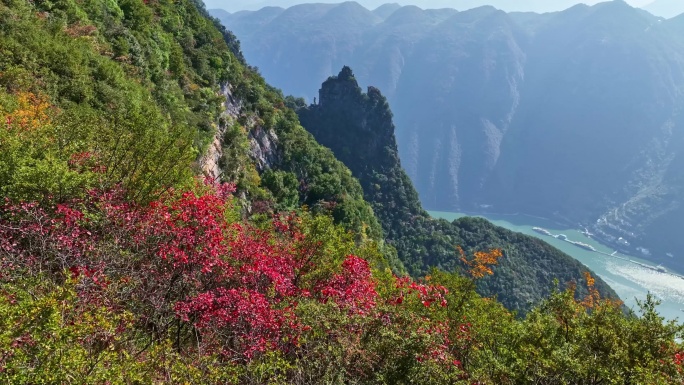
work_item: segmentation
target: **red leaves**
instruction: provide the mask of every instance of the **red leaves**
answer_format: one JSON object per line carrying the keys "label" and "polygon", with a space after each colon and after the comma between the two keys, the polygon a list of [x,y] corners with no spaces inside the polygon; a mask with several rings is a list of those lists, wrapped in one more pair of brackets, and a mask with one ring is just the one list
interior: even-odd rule
{"label": "red leaves", "polygon": [[248,226],[235,225],[229,241],[230,255],[234,265],[239,265],[239,270],[236,276],[242,286],[261,291],[266,291],[273,288],[273,301],[279,301],[284,297],[297,295],[299,291],[295,282],[297,271],[302,267],[303,259],[295,251],[295,245],[287,238],[276,237],[268,231],[254,229]]}
{"label": "red leaves", "polygon": [[684,351],[679,351],[674,354],[673,361],[672,361],[675,366],[678,373],[683,373],[684,371]]}
{"label": "red leaves", "polygon": [[176,267],[189,264],[199,265],[203,273],[211,272],[214,268],[223,266],[224,262],[219,257],[227,253],[227,246],[224,240],[228,227],[224,219],[225,201],[216,194],[209,194],[198,196],[191,192],[186,192],[178,199],[166,204],[155,204],[151,206],[151,211],[147,217],[149,235],[162,240],[156,253],[162,260],[167,260]]}
{"label": "red leaves", "polygon": [[30,335],[26,334],[16,338],[11,342],[10,346],[11,348],[16,349],[24,345],[34,346],[36,343]]}
{"label": "red leaves", "polygon": [[211,292],[203,293],[186,302],[181,302],[176,305],[177,314],[185,321],[190,321],[194,317],[194,324],[201,332],[211,335],[219,330],[231,337],[227,341],[223,341],[214,339],[214,343],[220,342],[216,348],[231,356],[235,353],[247,359],[252,358],[256,353],[260,353],[282,346],[283,328],[287,325],[286,321],[292,316],[288,312],[273,307],[273,303],[263,294],[252,290],[236,288],[231,289],[219,288]]}
{"label": "red leaves", "polygon": [[405,295],[411,293],[415,293],[424,307],[428,308],[435,303],[442,307],[446,307],[448,303],[445,296],[448,294],[448,289],[440,285],[433,285],[416,282],[407,277],[396,277],[396,287],[400,290],[399,295],[388,301],[391,304],[398,305],[403,303]]}
{"label": "red leaves", "polygon": [[324,301],[333,300],[339,305],[349,310],[354,313],[363,314],[375,307],[377,294],[371,275],[370,267],[367,261],[352,255],[348,255],[342,265],[342,272],[334,276],[321,290],[322,297]]}
{"label": "red leaves", "polygon": [[[200,349],[210,355],[218,351],[233,358],[251,359],[255,355],[268,350],[286,350],[295,344],[306,325],[299,325],[294,312],[300,299],[333,301],[343,308],[358,314],[366,312],[375,306],[377,297],[368,262],[360,258],[348,255],[337,275],[316,277],[314,284],[301,278],[316,267],[311,265],[312,255],[317,252],[318,243],[307,240],[301,229],[301,220],[293,214],[275,218],[271,229],[257,229],[247,224],[229,223],[225,216],[235,186],[211,183],[180,194],[167,196],[144,207],[127,201],[122,190],[90,191],[85,198],[45,208],[33,203],[7,204],[0,211],[5,219],[0,222],[0,247],[4,271],[12,272],[26,261],[21,255],[34,255],[37,267],[35,274],[46,266],[58,281],[65,268],[69,277],[78,281],[79,299],[114,306],[117,301],[130,307],[139,314],[139,324],[160,331],[170,327],[169,317],[175,316],[192,325],[202,336]],[[107,300],[109,286],[119,297],[113,302]],[[90,159],[86,153],[74,161]]]}
{"label": "red leaves", "polygon": [[87,152],[78,152],[71,155],[68,164],[71,169],[78,171],[90,171],[94,173],[104,174],[107,170],[107,166],[103,165],[99,156],[95,153],[85,151]]}
{"label": "red leaves", "polygon": [[399,306],[409,295],[427,308],[446,305],[446,287],[396,278],[398,294],[394,300],[381,302],[369,263],[358,256],[348,255],[340,265],[321,268],[313,263],[320,258],[321,241],[309,236],[300,218],[293,214],[275,217],[270,226],[258,228],[246,223],[231,223],[226,219],[234,186],[211,184],[178,194],[172,194],[144,206],[127,201],[122,190],[91,191],[82,199],[47,207],[33,203],[7,204],[0,208],[0,274],[23,274],[27,268],[34,274],[47,271],[57,282],[69,278],[76,281],[80,311],[85,312],[89,306],[102,306],[113,311],[125,309],[136,316],[131,325],[157,335],[187,335],[174,341],[178,350],[192,350],[198,354],[219,355],[232,361],[247,362],[268,351],[292,352],[298,348],[301,335],[321,325],[305,325],[298,319],[299,303],[333,303],[332,311],[349,318],[348,328],[338,332],[362,335],[367,323],[420,331],[426,344],[422,357],[451,365],[453,358],[448,355],[448,325],[400,314]]}

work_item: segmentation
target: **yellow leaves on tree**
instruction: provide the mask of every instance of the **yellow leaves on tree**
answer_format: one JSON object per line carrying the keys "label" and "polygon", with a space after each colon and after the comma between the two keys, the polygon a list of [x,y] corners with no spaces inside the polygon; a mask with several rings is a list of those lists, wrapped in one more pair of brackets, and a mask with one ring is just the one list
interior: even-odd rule
{"label": "yellow leaves on tree", "polygon": [[[623,302],[618,299],[602,298],[598,290],[595,286],[595,279],[590,272],[586,271],[583,274],[585,278],[588,293],[582,300],[576,299],[575,302],[578,306],[576,310],[578,312],[583,312],[590,309],[596,310],[604,306],[613,307],[617,307],[622,306]],[[577,289],[577,283],[573,282],[568,282],[566,290],[574,294]]]}
{"label": "yellow leaves on tree", "polygon": [[30,92],[20,92],[17,96],[17,100],[18,108],[11,112],[1,115],[8,129],[12,130],[27,131],[32,131],[42,126],[50,123],[50,119],[48,112],[51,106],[47,98],[43,95],[37,95]]}
{"label": "yellow leaves on tree", "polygon": [[584,274],[587,286],[588,292],[589,292],[585,297],[580,303],[587,309],[593,308],[598,305],[601,299],[600,295],[598,291],[595,286],[595,280],[589,272],[585,271]]}
{"label": "yellow leaves on tree", "polygon": [[594,286],[595,284],[595,280],[588,271],[586,271],[582,274],[584,274],[587,284],[587,286],[589,289],[593,289],[595,290]]}
{"label": "yellow leaves on tree", "polygon": [[474,253],[473,259],[468,259],[463,249],[459,246],[457,248],[460,254],[460,259],[468,268],[469,274],[475,279],[479,279],[493,274],[491,267],[498,263],[499,258],[503,257],[502,249],[493,249],[488,252],[479,251]]}

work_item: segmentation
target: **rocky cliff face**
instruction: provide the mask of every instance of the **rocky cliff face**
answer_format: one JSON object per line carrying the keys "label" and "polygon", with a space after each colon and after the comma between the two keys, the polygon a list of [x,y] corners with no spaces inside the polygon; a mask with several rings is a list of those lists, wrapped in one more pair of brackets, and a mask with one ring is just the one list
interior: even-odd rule
{"label": "rocky cliff face", "polygon": [[423,202],[428,208],[454,210],[475,199],[481,194],[482,188],[499,159],[501,144],[520,103],[520,89],[523,83],[526,57],[521,46],[527,42],[505,13],[489,8],[484,8],[475,13],[458,13],[441,23],[425,37],[431,44],[423,44],[416,50],[409,65],[405,67],[394,98],[391,102],[397,112],[398,138],[402,159],[409,175],[418,188]]}
{"label": "rocky cliff face", "polygon": [[[225,146],[231,144],[225,142],[225,135],[228,128],[233,125],[241,114],[242,104],[233,95],[230,84],[224,84],[221,88],[221,96],[225,99],[223,112],[212,142],[204,155],[200,158],[199,163],[204,176],[219,180],[224,172],[221,165]],[[266,128],[258,124],[256,119],[251,118],[247,120],[246,128],[249,145],[248,154],[255,166],[257,171],[261,173],[276,166],[280,158],[280,152],[278,148],[278,137],[274,130]]]}
{"label": "rocky cliff face", "polygon": [[278,148],[278,137],[273,129],[266,129],[261,126],[256,126],[254,129],[250,130],[249,135],[250,149],[249,154],[255,163],[258,172],[262,172],[275,166],[279,162],[280,156]]}
{"label": "rocky cliff face", "polygon": [[199,163],[203,175],[208,178],[219,179],[221,175],[220,161],[223,155],[223,139],[227,126],[233,122],[239,115],[240,106],[237,100],[233,97],[230,84],[223,84],[221,87],[221,96],[226,99],[223,104],[224,110],[221,115],[221,119],[214,136],[205,154],[200,158]]}
{"label": "rocky cliff face", "polygon": [[[318,103],[298,112],[303,125],[313,134],[320,143],[334,150],[336,157],[351,168],[353,173],[366,175],[376,168],[390,168],[398,166],[387,157],[388,152],[396,156],[397,150],[391,112],[386,100],[377,88],[369,87],[367,93],[362,92],[350,68],[345,66],[337,77],[330,77],[322,86],[319,92]],[[322,119],[328,127],[323,127],[319,124]],[[337,130],[328,128],[336,126]]]}
{"label": "rocky cliff face", "polygon": [[[392,241],[397,241],[405,232],[400,223],[412,221],[416,216],[427,217],[427,213],[422,208],[416,191],[403,169],[399,160],[392,114],[386,99],[376,87],[369,87],[366,93],[362,92],[350,68],[345,65],[338,76],[327,78],[319,91],[319,103],[301,108],[297,111],[303,126],[312,133],[318,142],[331,149],[361,183],[366,200],[372,203],[376,214],[384,225],[385,232]],[[414,258],[407,250],[399,250],[400,256],[406,260]]]}

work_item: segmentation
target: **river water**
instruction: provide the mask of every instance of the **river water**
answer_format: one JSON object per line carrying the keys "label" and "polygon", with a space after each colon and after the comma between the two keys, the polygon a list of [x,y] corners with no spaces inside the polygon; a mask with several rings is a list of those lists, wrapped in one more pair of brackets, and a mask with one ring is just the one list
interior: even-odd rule
{"label": "river water", "polygon": [[[578,229],[569,229],[550,221],[541,218],[519,215],[498,216],[487,214],[478,216],[485,218],[497,225],[511,230],[540,238],[581,262],[598,275],[613,288],[628,307],[638,310],[636,301],[644,299],[649,291],[662,302],[658,307],[660,314],[667,319],[678,319],[684,323],[684,279],[640,266],[635,263],[586,250],[562,240],[534,232],[533,227],[542,227],[554,234],[565,234],[571,241],[580,241],[594,246],[597,250],[610,253],[614,250],[583,234]],[[462,213],[441,212],[431,211],[430,215],[451,221],[467,215]],[[642,263],[654,266],[654,263],[634,257],[618,253],[618,256]]]}

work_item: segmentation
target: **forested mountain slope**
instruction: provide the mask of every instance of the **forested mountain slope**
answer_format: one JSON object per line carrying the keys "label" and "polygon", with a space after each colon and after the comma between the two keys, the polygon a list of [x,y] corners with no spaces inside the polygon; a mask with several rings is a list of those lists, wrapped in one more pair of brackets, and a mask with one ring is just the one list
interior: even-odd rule
{"label": "forested mountain slope", "polygon": [[[681,17],[664,20],[618,0],[587,6],[581,4],[553,14],[507,13],[488,6],[459,12],[455,10],[422,10],[414,6],[399,7],[392,12],[374,13],[354,3],[297,6],[287,9],[273,8],[223,15],[221,20],[245,42],[247,56],[269,80],[289,94],[313,100],[318,86],[311,78],[350,64],[360,83],[382,89],[394,111],[400,159],[427,209],[478,212],[485,207],[496,213],[521,213],[553,219],[569,226],[587,226],[605,242],[630,254],[643,256],[676,269],[684,269],[679,251],[684,249],[684,241],[673,233],[683,225],[681,211],[684,193],[679,164],[684,137],[681,108],[684,101],[684,42]],[[362,15],[354,25],[344,22],[352,15]],[[288,29],[290,24],[301,26],[295,30]]]}

